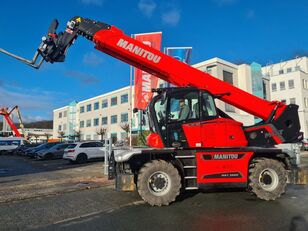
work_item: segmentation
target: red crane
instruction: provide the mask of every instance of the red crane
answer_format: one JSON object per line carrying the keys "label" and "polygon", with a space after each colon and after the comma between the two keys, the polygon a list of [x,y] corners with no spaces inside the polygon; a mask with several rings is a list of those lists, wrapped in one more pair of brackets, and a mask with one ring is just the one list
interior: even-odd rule
{"label": "red crane", "polygon": [[[52,63],[64,61],[68,49],[80,35],[93,42],[98,50],[154,75],[179,87],[180,88],[153,89],[157,94],[150,103],[147,109],[151,133],[147,139],[151,148],[126,150],[110,157],[109,178],[116,178],[116,184],[118,188],[123,190],[136,187],[141,197],[151,205],[167,205],[176,199],[182,189],[191,190],[211,186],[219,187],[224,186],[235,186],[246,187],[258,197],[265,200],[275,200],[284,192],[288,177],[290,182],[296,183],[293,179],[294,174],[302,173],[302,169],[298,168],[298,153],[293,144],[301,141],[302,135],[300,128],[297,105],[287,105],[277,101],[269,102],[246,92],[162,53],[126,35],[119,29],[108,24],[80,17],[74,17],[68,22],[65,32],[57,33],[58,21],[54,20],[51,24],[47,33],[32,60],[25,59],[0,49],[0,51],[38,69],[44,61]],[[244,127],[243,124],[234,120],[215,106],[215,98],[223,101],[264,120],[250,127]],[[77,156],[76,161],[86,160],[87,156]],[[286,145],[277,147],[278,143]],[[41,60],[36,63],[40,56]]]}
{"label": "red crane", "polygon": [[8,108],[0,108],[0,115],[3,115],[5,119],[14,133],[16,137],[22,137],[22,135],[18,130],[11,118],[12,117],[10,117],[13,111],[16,110],[17,114],[20,124],[21,129],[22,129],[24,135],[24,127],[22,121],[22,120],[18,105],[9,110]]}

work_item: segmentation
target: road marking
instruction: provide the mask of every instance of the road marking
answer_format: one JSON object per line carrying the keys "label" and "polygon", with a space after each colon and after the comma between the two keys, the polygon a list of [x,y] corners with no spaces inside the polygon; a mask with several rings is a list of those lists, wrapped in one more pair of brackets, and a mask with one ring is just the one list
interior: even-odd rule
{"label": "road marking", "polygon": [[60,225],[64,227],[66,226],[70,226],[70,225],[82,222],[84,221],[75,221],[75,220],[83,218],[88,218],[88,217],[97,215],[101,213],[111,213],[119,209],[126,207],[135,205],[137,206],[146,203],[142,200],[138,201],[131,202],[123,205],[118,206],[114,208],[105,209],[90,213],[81,215],[74,217],[69,218],[54,222],[53,225],[55,225],[68,222],[70,223],[66,224]]}

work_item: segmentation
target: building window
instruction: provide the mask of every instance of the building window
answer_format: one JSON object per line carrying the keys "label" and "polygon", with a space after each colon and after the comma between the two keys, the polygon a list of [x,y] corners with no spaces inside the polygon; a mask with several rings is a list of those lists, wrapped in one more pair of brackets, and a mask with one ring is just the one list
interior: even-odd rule
{"label": "building window", "polygon": [[117,122],[117,115],[112,115],[111,118],[111,124],[116,124]]}
{"label": "building window", "polygon": [[102,108],[107,108],[108,106],[108,100],[106,99],[105,98],[102,102]]}
{"label": "building window", "polygon": [[113,106],[117,105],[117,97],[112,97],[111,100],[111,106]]}
{"label": "building window", "polygon": [[305,108],[308,108],[308,98],[304,98],[304,104]]}
{"label": "building window", "polygon": [[91,120],[90,119],[86,121],[86,127],[91,127]]}
{"label": "building window", "polygon": [[80,128],[84,128],[84,121],[80,121]]}
{"label": "building window", "polygon": [[280,71],[279,69],[279,75],[284,73],[285,72],[281,69]]}
{"label": "building window", "polygon": [[117,133],[112,133],[110,134],[112,141],[113,145],[116,141],[117,143]]}
{"label": "building window", "polygon": [[86,140],[91,140],[91,135],[86,135]]}
{"label": "building window", "polygon": [[63,117],[67,117],[67,111],[64,111],[63,116]]}
{"label": "building window", "polygon": [[121,116],[121,122],[128,122],[128,113],[122,113]]}
{"label": "building window", "polygon": [[94,105],[94,110],[98,110],[99,108],[99,102],[95,102]]}
{"label": "building window", "polygon": [[85,107],[87,108],[87,112],[88,112],[92,110],[92,106],[93,105],[89,104]]}
{"label": "building window", "polygon": [[295,66],[295,71],[300,71],[300,66]]}
{"label": "building window", "polygon": [[281,102],[285,104],[286,104],[286,99],[282,99]]}
{"label": "building window", "polygon": [[288,73],[292,72],[292,68],[287,68],[287,73]]}
{"label": "building window", "polygon": [[294,80],[288,80],[289,89],[293,89],[294,87]]}
{"label": "building window", "polygon": [[80,113],[84,113],[85,112],[85,108],[86,107],[82,106],[80,108]]}
{"label": "building window", "polygon": [[[232,85],[233,85],[233,75],[232,73],[227,71],[223,71],[223,81],[224,81]],[[225,111],[228,112],[235,112],[235,109],[232,105],[225,103]]]}
{"label": "building window", "polygon": [[107,125],[108,123],[108,117],[102,117],[102,125]]}
{"label": "building window", "polygon": [[123,94],[125,95],[121,95],[121,104],[129,102],[128,101],[128,94]]}
{"label": "building window", "polygon": [[280,83],[280,90],[285,90],[285,82],[283,81],[281,82]]}
{"label": "building window", "polygon": [[308,80],[304,80],[303,78],[303,87],[304,89],[308,89]]}
{"label": "building window", "polygon": [[62,126],[60,125],[58,125],[58,131],[61,131],[62,130]]}
{"label": "building window", "polygon": [[63,127],[63,131],[66,131],[66,124],[64,124]]}
{"label": "building window", "polygon": [[227,103],[225,103],[225,111],[228,112],[235,112],[235,108],[231,105]]}
{"label": "building window", "polygon": [[296,104],[296,99],[294,98],[290,98],[290,104]]}
{"label": "building window", "polygon": [[121,140],[125,140],[127,136],[127,133],[125,132],[121,132]]}
{"label": "building window", "polygon": [[272,83],[271,87],[272,85],[272,92],[278,91],[277,90],[277,84],[276,83]]}
{"label": "building window", "polygon": [[94,120],[93,118],[93,126],[99,126],[99,118],[95,118]]}
{"label": "building window", "polygon": [[62,112],[59,113],[59,118],[62,118]]}

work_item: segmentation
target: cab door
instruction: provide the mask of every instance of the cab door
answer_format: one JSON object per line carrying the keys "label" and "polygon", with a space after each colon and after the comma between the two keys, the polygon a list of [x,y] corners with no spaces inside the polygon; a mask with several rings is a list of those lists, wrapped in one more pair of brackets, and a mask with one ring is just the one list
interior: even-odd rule
{"label": "cab door", "polygon": [[[167,112],[167,138],[168,146],[175,147],[191,147],[195,146],[195,143],[199,143],[199,141],[196,141],[191,144],[190,145],[189,140],[193,136],[195,140],[200,140],[200,129],[198,129],[200,125],[200,116],[199,105],[200,99],[199,94],[199,90],[195,89],[178,89],[171,92],[168,102]],[[189,126],[191,130],[195,130],[192,132],[186,132],[183,130]]]}

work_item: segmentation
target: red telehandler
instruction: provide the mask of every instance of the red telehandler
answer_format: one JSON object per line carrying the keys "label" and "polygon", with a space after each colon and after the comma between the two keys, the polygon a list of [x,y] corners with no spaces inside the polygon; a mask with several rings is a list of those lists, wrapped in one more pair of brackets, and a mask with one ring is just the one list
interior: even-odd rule
{"label": "red telehandler", "polygon": [[[25,136],[24,126],[22,120],[22,119],[19,108],[18,106],[14,106],[10,111],[8,108],[0,108],[0,115],[3,115],[5,120],[6,120],[13,132],[16,137],[21,137]],[[17,112],[17,116],[19,121],[21,130],[22,130],[22,134],[20,133],[14,123],[11,118],[11,115],[14,110]]]}
{"label": "red telehandler", "polygon": [[[109,168],[109,179],[116,179],[116,188],[123,191],[135,187],[143,199],[151,205],[161,206],[170,204],[183,191],[211,187],[245,187],[259,198],[266,200],[274,200],[284,194],[287,183],[305,183],[306,177],[304,168],[300,167],[298,143],[302,140],[303,135],[300,131],[300,126],[298,114],[298,106],[293,104],[289,105],[277,101],[269,102],[246,92],[162,53],[126,35],[119,28],[97,21],[80,17],[74,17],[67,24],[66,31],[57,34],[58,21],[54,20],[51,24],[47,33],[32,60],[28,60],[10,53],[2,49],[0,51],[38,69],[44,61],[52,63],[64,61],[68,49],[80,35],[93,42],[96,49],[156,76],[177,86],[179,88],[153,89],[157,94],[151,101],[146,110],[149,120],[151,133],[147,138],[149,148],[136,148],[111,154]],[[242,123],[234,120],[218,108],[216,108],[214,99],[221,100],[253,115],[262,119],[260,123],[245,128]]]}

